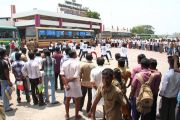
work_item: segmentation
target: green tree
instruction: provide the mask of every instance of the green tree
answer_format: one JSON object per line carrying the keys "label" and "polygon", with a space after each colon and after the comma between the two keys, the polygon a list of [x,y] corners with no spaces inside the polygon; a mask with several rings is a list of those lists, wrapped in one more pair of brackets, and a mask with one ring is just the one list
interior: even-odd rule
{"label": "green tree", "polygon": [[137,34],[154,34],[154,27],[150,25],[139,25],[141,26],[136,26],[131,29],[131,32]]}
{"label": "green tree", "polygon": [[100,14],[99,13],[94,11],[89,10],[86,12],[86,16],[91,18],[100,19],[101,19],[100,16]]}

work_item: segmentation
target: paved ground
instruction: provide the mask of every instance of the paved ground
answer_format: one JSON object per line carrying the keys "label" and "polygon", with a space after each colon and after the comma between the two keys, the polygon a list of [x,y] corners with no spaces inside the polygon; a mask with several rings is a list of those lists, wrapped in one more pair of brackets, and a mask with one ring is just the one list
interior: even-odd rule
{"label": "paved ground", "polygon": [[[7,118],[7,120],[64,120],[65,118],[65,108],[63,102],[63,91],[60,91],[60,90],[56,92],[56,97],[60,104],[52,106],[53,105],[48,105],[44,107],[34,106],[32,102],[29,104],[28,105],[25,101],[25,96],[22,95],[22,103],[18,104],[16,101],[16,96],[14,91],[13,95],[13,98],[11,102],[12,103],[13,103],[12,107],[17,109],[13,111],[6,114]],[[153,58],[157,59],[158,63],[158,68],[162,73],[163,76],[165,72],[166,72],[168,68],[167,60],[167,56],[164,52],[163,54],[156,52],[145,51],[139,50],[129,49],[131,50],[128,50],[129,63],[130,71],[137,63],[137,55],[141,53],[143,53],[149,58]],[[105,65],[108,67],[114,68],[115,67],[117,62],[116,62],[114,58],[110,61],[110,65]],[[71,104],[70,111],[70,116],[72,120],[73,120],[74,112],[74,104]],[[99,106],[97,112],[97,117],[100,119],[102,116],[102,108],[103,107]],[[79,113],[82,115],[82,120],[84,120],[88,119],[85,110],[85,105],[84,107],[84,111]],[[112,48],[112,53],[113,55],[118,52],[118,48]],[[11,74],[11,79],[14,80],[14,78]],[[98,51],[99,51],[98,47],[97,50]],[[82,60],[85,61],[85,59]],[[128,92],[129,94],[129,89]]]}

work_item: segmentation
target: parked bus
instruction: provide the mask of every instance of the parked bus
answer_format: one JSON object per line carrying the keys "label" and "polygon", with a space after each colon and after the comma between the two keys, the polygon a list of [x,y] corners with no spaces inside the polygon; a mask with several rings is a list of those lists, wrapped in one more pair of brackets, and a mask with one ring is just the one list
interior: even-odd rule
{"label": "parked bus", "polygon": [[71,41],[75,42],[79,44],[80,40],[82,40],[90,43],[90,45],[93,41],[94,35],[94,31],[92,30],[77,29],[59,28],[40,27],[39,27],[30,27],[26,28],[26,42],[30,40],[32,40],[37,43],[39,48],[46,47],[48,46],[50,42],[54,43],[56,42],[60,42],[62,43],[64,41],[68,42]]}
{"label": "parked bus", "polygon": [[21,40],[20,39],[19,33],[16,27],[6,26],[0,26],[0,43],[2,43],[6,45],[6,48],[9,48],[9,44],[12,40],[16,41],[14,42],[17,43],[17,47],[20,47]]}

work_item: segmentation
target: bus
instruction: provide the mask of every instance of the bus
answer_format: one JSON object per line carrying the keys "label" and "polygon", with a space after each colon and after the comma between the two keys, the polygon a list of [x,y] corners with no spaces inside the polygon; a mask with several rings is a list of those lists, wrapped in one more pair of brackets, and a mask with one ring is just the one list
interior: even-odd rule
{"label": "bus", "polygon": [[92,30],[77,29],[59,28],[41,27],[30,27],[26,28],[26,42],[29,42],[27,41],[32,40],[37,43],[39,48],[47,47],[51,41],[54,45],[55,42],[59,42],[61,43],[65,41],[68,42],[72,41],[77,43],[79,45],[80,40],[82,40],[90,43],[90,45],[93,41],[94,37],[94,31]]}
{"label": "bus", "polygon": [[150,34],[136,34],[136,38],[143,39],[152,39],[159,38],[158,35]]}
{"label": "bus", "polygon": [[17,47],[20,47],[21,40],[19,34],[19,33],[16,27],[6,26],[0,26],[0,43],[2,43],[6,45],[6,48],[9,48],[9,44],[11,41],[15,41],[16,44],[17,42]]}

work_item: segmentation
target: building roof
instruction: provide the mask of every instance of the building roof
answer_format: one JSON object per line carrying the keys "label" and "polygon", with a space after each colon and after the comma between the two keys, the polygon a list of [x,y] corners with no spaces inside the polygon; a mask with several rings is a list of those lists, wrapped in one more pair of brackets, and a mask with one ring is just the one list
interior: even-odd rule
{"label": "building roof", "polygon": [[13,14],[13,17],[14,19],[23,18],[36,15],[38,14],[39,15],[52,17],[59,18],[74,20],[85,21],[89,22],[89,21],[97,23],[102,23],[102,21],[98,19],[91,18],[78,16],[74,15],[59,13],[46,11],[40,10],[33,10],[29,11],[20,13]]}

